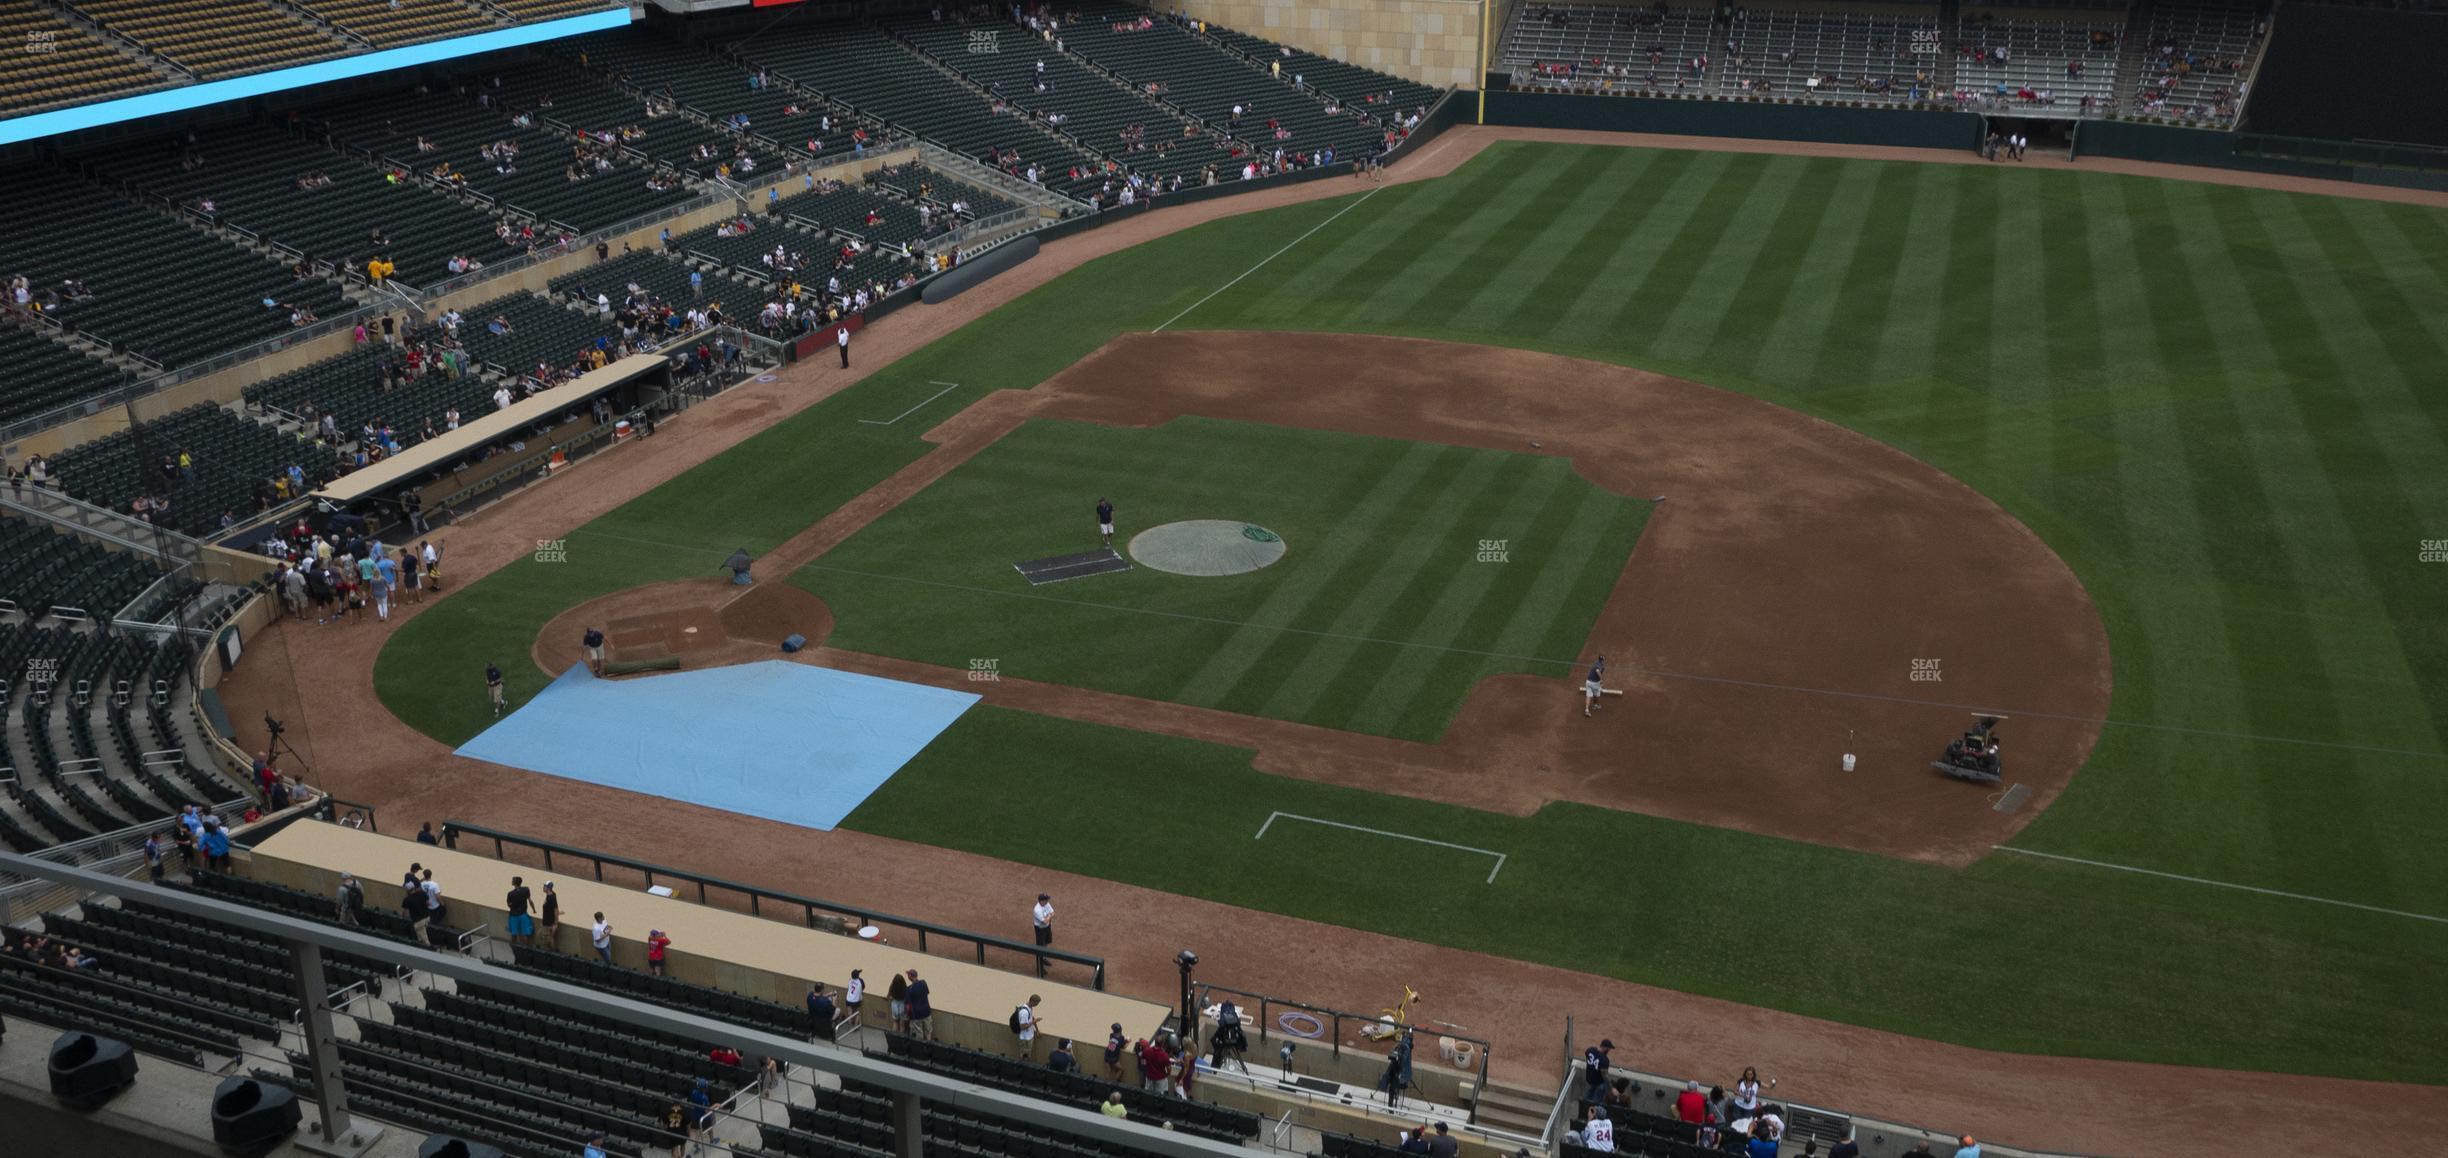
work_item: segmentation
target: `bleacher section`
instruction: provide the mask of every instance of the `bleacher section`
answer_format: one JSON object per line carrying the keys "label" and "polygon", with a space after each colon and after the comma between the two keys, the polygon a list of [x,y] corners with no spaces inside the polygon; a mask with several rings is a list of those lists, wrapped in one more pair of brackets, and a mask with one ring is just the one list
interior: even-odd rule
{"label": "bleacher section", "polygon": [[[608,84],[669,100],[708,122],[720,123],[742,114],[749,116],[749,138],[765,137],[801,155],[812,141],[822,146],[813,154],[828,161],[854,152],[852,130],[864,127],[870,138],[868,148],[879,146],[885,136],[882,121],[860,117],[847,107],[769,79],[764,88],[751,87],[754,71],[643,28],[633,27],[574,42],[568,55]],[[665,116],[650,123],[648,139],[638,147],[668,164],[672,144],[657,139],[659,134],[673,139],[683,152],[697,142],[676,126],[665,128],[680,117]]]}
{"label": "bleacher section", "polygon": [[554,278],[548,288],[553,295],[590,305],[600,293],[617,304],[631,284],[683,310],[694,300],[725,303],[736,312],[761,299],[762,290],[719,271],[700,271],[702,294],[693,294],[690,283],[691,266],[656,253],[633,252]]}
{"label": "bleacher section", "polygon": [[167,84],[173,78],[68,23],[30,5],[14,5],[0,15],[0,44],[7,48],[0,56],[0,115],[16,115],[54,106],[131,95]]}
{"label": "bleacher section", "polygon": [[0,320],[0,424],[32,416],[120,388],[134,377],[127,372],[46,336],[38,329]]}
{"label": "bleacher section", "polygon": [[1709,57],[1715,69],[1714,92],[1765,92],[1780,97],[1902,102],[1928,98],[1945,87],[1946,56],[1935,10],[1886,9],[1869,11],[1737,9]]}
{"label": "bleacher section", "polygon": [[[1042,119],[1056,114],[1064,119],[1057,129],[1135,170],[1156,176],[1195,175],[1208,165],[1237,167],[1228,150],[1217,145],[1206,131],[1184,135],[1185,114],[1094,70],[1019,26],[1003,21],[933,21],[923,12],[894,20],[887,27],[920,50],[1016,107]],[[1075,53],[1084,41],[1091,17],[1083,15],[1081,24],[1065,29],[1067,46]],[[972,35],[995,37],[996,52],[969,52]],[[1126,78],[1143,86],[1150,77],[1142,74]],[[1134,132],[1141,138],[1136,146],[1125,134]],[[1049,91],[1035,91],[1041,81]]]}
{"label": "bleacher section", "polygon": [[[1114,0],[1083,4],[1078,23],[1063,27],[1066,49],[1111,70],[1135,85],[1162,84],[1165,99],[1266,154],[1277,148],[1305,154],[1331,145],[1342,160],[1356,160],[1376,152],[1386,128],[1370,116],[1371,105],[1355,102],[1330,115],[1317,97],[1293,88],[1289,76],[1278,79],[1247,58],[1162,19],[1141,30],[1134,22],[1149,16],[1148,10]],[[1239,125],[1230,125],[1232,108],[1238,103],[1246,109]],[[1275,122],[1286,135],[1268,132],[1269,122]]]}
{"label": "bleacher section", "polygon": [[1256,1137],[1264,1120],[1252,1112],[1181,1099],[1146,1090],[1136,1083],[1115,1083],[1079,1073],[1058,1073],[1039,1063],[942,1042],[918,1040],[904,1035],[889,1034],[886,1052],[894,1060],[954,1077],[1092,1110],[1114,1093],[1120,1093],[1133,1120],[1166,1122],[1180,1132],[1237,1144]]}
{"label": "bleacher section", "polygon": [[[176,638],[124,631],[108,635],[89,627],[66,622],[46,627],[0,622],[0,662],[11,677],[0,682],[9,709],[0,721],[0,768],[13,769],[6,804],[0,807],[0,842],[22,853],[163,821],[187,804],[218,807],[240,796],[237,787],[185,757],[188,742],[179,722],[193,650]],[[86,575],[104,615],[150,583],[159,573],[130,555],[104,551],[126,569]],[[0,522],[0,546],[19,547],[23,535]],[[197,585],[186,584],[174,595],[192,595]]]}
{"label": "bleacher section", "polygon": [[[702,179],[713,177],[721,166],[729,165],[742,180],[752,179],[756,171],[777,172],[786,160],[781,152],[750,137],[724,130],[675,112],[649,117],[646,104],[599,79],[585,74],[523,77],[506,81],[504,95],[511,107],[531,111],[539,119],[558,122],[581,134],[614,133],[625,145],[658,163]],[[744,173],[734,159],[745,154],[753,162]],[[714,154],[703,158],[697,155],[700,146],[710,146]],[[644,136],[621,136],[624,129]]]}
{"label": "bleacher section", "polygon": [[[890,1102],[885,1090],[859,1081],[845,1081],[840,1088],[817,1088],[814,1106],[792,1105],[788,1107],[788,1130],[769,1125],[762,1129],[764,1144],[786,1155],[831,1158],[838,1155],[864,1156],[891,1152]],[[926,1152],[952,1154],[967,1158],[986,1155],[1026,1155],[1032,1158],[1092,1158],[1097,1155],[1132,1158],[1142,1152],[1117,1146],[1099,1146],[1064,1138],[1053,1132],[994,1115],[952,1110],[929,1103],[922,1116]]]}
{"label": "bleacher section", "polygon": [[909,129],[957,153],[992,164],[997,153],[1018,153],[1021,164],[1002,168],[1011,173],[1033,163],[1049,175],[1041,183],[1069,194],[1095,187],[1096,180],[1061,181],[1058,176],[1075,166],[1094,169],[1097,162],[1084,152],[1011,114],[992,113],[989,98],[944,74],[878,30],[851,25],[823,25],[792,19],[726,48],[748,62],[769,69],[772,74]]}
{"label": "bleacher section", "polygon": [[[256,512],[258,492],[294,464],[301,469],[311,485],[325,479],[339,465],[336,453],[215,404],[199,403],[180,412],[64,450],[51,463],[63,493],[98,506],[126,512],[138,496],[169,499],[169,510],[155,520],[163,526],[197,537],[217,533],[224,511],[243,517]],[[192,457],[192,477],[184,477],[163,462],[185,451]]]}
{"label": "bleacher section", "polygon": [[[465,187],[494,200],[500,208],[583,232],[606,228],[676,205],[696,195],[684,185],[660,191],[648,188],[649,171],[628,160],[617,161],[607,173],[573,161],[578,142],[539,123],[519,128],[488,76],[467,81],[468,99],[448,90],[376,94],[316,109],[310,115],[331,119],[341,140],[426,176],[436,176],[443,165],[464,179]],[[510,142],[519,152],[507,173],[480,153],[498,142]],[[437,150],[419,154],[416,139],[421,133]],[[503,252],[498,243],[479,259],[491,260]],[[475,98],[486,96],[494,107],[482,107]],[[575,164],[580,180],[569,179]]]}
{"label": "bleacher section", "polygon": [[[1965,10],[1950,57],[1955,69],[1954,87],[1984,101],[2028,112],[2080,115],[2092,107],[2103,109],[2114,105],[2122,11],[2028,13],[2012,7],[1983,7]],[[1996,60],[1997,50],[2006,51],[2005,61]]]}
{"label": "bleacher section", "polygon": [[[333,262],[362,273],[367,259],[379,254],[395,265],[394,275],[408,285],[425,286],[447,279],[446,263],[456,254],[496,254],[501,248],[483,211],[409,182],[394,183],[374,168],[267,124],[242,124],[196,131],[194,149],[202,164],[189,164],[169,139],[113,147],[81,159],[102,173],[183,206],[210,196],[221,220],[314,259]],[[301,189],[299,181],[313,173],[330,178],[328,185]],[[378,231],[389,245],[375,243]]]}
{"label": "bleacher section", "polygon": [[1524,84],[1601,91],[1641,91],[1701,86],[1688,63],[1712,54],[1710,10],[1704,6],[1676,6],[1662,10],[1614,5],[1524,4],[1513,9],[1495,64],[1516,73]]}
{"label": "bleacher section", "polygon": [[622,6],[614,0],[483,0],[487,5],[508,12],[520,23],[531,23],[588,14]]}
{"label": "bleacher section", "polygon": [[352,42],[324,32],[270,4],[254,0],[65,0],[67,5],[103,28],[124,36],[208,80],[297,65],[350,50]]}
{"label": "bleacher section", "polygon": [[278,335],[293,328],[288,304],[304,305],[323,315],[345,308],[339,285],[318,278],[299,278],[281,262],[244,250],[157,211],[111,196],[60,171],[23,167],[0,174],[0,198],[12,207],[6,230],[0,230],[0,267],[42,286],[81,279],[93,296],[62,304],[54,316],[92,339],[150,358],[164,366],[178,366]]}
{"label": "bleacher section", "polygon": [[[523,291],[467,308],[458,334],[470,355],[497,373],[513,375],[531,372],[538,361],[565,367],[584,351],[595,348],[600,340],[616,342],[621,336],[617,321],[601,318],[594,310],[578,311]],[[497,318],[508,323],[508,331],[495,335],[487,326]]]}
{"label": "bleacher section", "polygon": [[2130,111],[2138,114],[2219,123],[2232,122],[2240,105],[2239,88],[2263,46],[2258,5],[2233,0],[2156,0],[2149,9],[2145,33],[2137,49],[2134,91],[2127,93]]}
{"label": "bleacher section", "polygon": [[501,26],[457,0],[290,0],[298,6],[377,47],[386,48],[493,30]]}
{"label": "bleacher section", "polygon": [[1347,106],[1360,106],[1374,113],[1387,110],[1414,111],[1434,104],[1443,90],[1272,42],[1253,35],[1208,25],[1207,36],[1262,67],[1279,64],[1281,78],[1296,81]]}
{"label": "bleacher section", "polygon": [[[159,576],[155,568],[135,556],[111,550],[63,532],[46,523],[0,511],[0,597],[30,616],[49,615],[54,607],[74,608],[93,615],[114,612]],[[0,670],[0,676],[15,677],[23,671],[22,666]]]}

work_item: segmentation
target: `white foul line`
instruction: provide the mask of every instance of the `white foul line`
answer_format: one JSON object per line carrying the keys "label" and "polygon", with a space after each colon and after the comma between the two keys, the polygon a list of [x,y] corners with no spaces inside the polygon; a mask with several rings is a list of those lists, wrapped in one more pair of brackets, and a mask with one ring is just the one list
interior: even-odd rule
{"label": "white foul line", "polygon": [[1200,299],[1150,331],[1159,333],[1214,297],[1229,289],[1284,253],[1372,197],[1387,186],[1379,185],[1251,267],[1243,273]]}
{"label": "white foul line", "polygon": [[863,419],[857,420],[864,424],[891,425],[954,389],[958,388],[960,384],[930,380],[929,384],[944,386],[941,390],[889,420],[875,420]]}
{"label": "white foul line", "polygon": [[2203,885],[2353,909],[2440,924],[2448,924],[2448,917],[2444,917],[2385,908],[2355,902],[2339,900],[2104,862],[2004,846],[1992,846],[1996,851],[2145,875]]}
{"label": "white foul line", "polygon": [[1494,857],[1496,862],[1487,879],[1487,883],[1493,884],[1508,855],[1483,849],[1311,817],[1274,811],[1253,839],[1262,839],[1275,820],[1280,818],[1302,821],[1370,834],[1395,838]]}

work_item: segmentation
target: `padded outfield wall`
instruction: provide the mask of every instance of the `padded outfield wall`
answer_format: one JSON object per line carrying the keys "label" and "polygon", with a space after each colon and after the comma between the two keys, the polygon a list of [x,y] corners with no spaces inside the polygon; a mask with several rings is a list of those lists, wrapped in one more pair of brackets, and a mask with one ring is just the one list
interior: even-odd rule
{"label": "padded outfield wall", "polygon": [[1973,149],[1979,141],[1983,120],[1978,114],[1951,111],[1840,107],[1743,101],[1602,96],[1493,90],[1486,93],[1486,123],[1528,127],[1807,141],[1892,147]]}

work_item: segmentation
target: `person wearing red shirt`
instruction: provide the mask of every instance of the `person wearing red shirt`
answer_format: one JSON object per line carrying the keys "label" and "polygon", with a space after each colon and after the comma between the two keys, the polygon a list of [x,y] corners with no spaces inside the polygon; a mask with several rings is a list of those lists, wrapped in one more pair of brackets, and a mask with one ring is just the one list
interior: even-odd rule
{"label": "person wearing red shirt", "polygon": [[709,1059],[719,1065],[736,1067],[742,1064],[742,1056],[737,1050],[725,1045],[717,1045],[709,1051]]}
{"label": "person wearing red shirt", "polygon": [[1696,1081],[1688,1082],[1686,1088],[1679,1096],[1676,1103],[1676,1111],[1678,1119],[1685,1123],[1697,1125],[1704,1120],[1707,1107],[1706,1099]]}
{"label": "person wearing red shirt", "polygon": [[1139,1046],[1139,1057],[1143,1079],[1143,1088],[1151,1092],[1162,1093],[1167,1091],[1171,1059],[1160,1042],[1146,1041]]}
{"label": "person wearing red shirt", "polygon": [[665,973],[665,956],[670,939],[662,930],[650,930],[647,955],[650,972],[659,977]]}

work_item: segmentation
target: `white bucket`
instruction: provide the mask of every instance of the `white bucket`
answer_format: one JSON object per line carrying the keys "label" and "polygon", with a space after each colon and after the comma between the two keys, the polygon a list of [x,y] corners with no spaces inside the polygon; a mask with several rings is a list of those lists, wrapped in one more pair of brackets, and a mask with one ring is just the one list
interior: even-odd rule
{"label": "white bucket", "polygon": [[1856,758],[1854,754],[1848,753],[1843,755],[1842,760],[1842,767],[1845,772],[1850,772],[1854,771],[1856,764]]}

